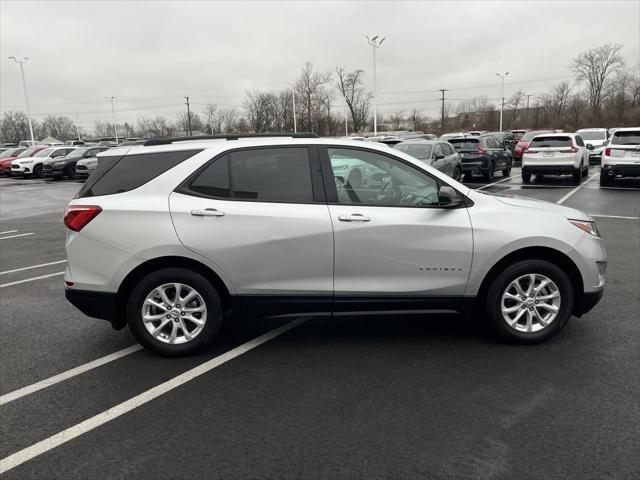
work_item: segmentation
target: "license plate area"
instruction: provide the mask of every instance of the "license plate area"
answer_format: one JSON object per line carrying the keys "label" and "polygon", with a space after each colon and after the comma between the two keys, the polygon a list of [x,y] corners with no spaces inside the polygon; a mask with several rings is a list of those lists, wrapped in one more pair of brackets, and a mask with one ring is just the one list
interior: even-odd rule
{"label": "license plate area", "polygon": [[554,156],[554,152],[543,152],[543,157],[552,157]]}

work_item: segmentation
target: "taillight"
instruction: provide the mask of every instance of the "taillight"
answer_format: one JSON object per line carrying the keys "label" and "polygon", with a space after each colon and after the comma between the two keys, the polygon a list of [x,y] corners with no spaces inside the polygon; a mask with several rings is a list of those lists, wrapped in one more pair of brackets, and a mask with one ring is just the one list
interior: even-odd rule
{"label": "taillight", "polygon": [[577,153],[579,151],[578,147],[574,144],[572,144],[570,151],[572,153]]}
{"label": "taillight", "polygon": [[71,230],[78,232],[82,230],[86,225],[102,211],[101,207],[93,205],[71,205],[66,208],[64,219],[65,226]]}
{"label": "taillight", "polygon": [[486,153],[486,149],[484,148],[480,145],[479,144],[477,152],[480,154],[484,154]]}
{"label": "taillight", "polygon": [[611,148],[606,148],[604,151],[604,155],[607,156],[611,156]]}

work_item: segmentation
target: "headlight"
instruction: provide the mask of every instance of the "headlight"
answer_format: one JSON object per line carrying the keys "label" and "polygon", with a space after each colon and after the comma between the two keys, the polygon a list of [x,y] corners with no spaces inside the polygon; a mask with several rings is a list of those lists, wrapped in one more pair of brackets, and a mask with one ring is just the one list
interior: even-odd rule
{"label": "headlight", "polygon": [[595,223],[595,222],[570,219],[568,221],[585,232],[597,237],[600,237],[600,234]]}

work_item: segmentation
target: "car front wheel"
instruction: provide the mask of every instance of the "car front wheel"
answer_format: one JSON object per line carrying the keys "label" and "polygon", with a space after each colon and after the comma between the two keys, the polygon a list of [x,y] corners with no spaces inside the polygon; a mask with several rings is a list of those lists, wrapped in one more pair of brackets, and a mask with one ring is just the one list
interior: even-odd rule
{"label": "car front wheel", "polygon": [[543,260],[524,260],[507,267],[494,281],[487,294],[486,315],[491,329],[499,338],[510,343],[533,344],[545,341],[556,335],[566,324],[573,309],[575,294],[571,281],[563,270],[554,264]]}
{"label": "car front wheel", "polygon": [[222,306],[218,293],[208,280],[197,272],[179,268],[166,268],[152,273],[141,280],[132,291],[127,303],[127,320],[132,333],[142,345],[160,354],[167,356],[180,356],[192,354],[202,349],[213,340],[222,323]]}

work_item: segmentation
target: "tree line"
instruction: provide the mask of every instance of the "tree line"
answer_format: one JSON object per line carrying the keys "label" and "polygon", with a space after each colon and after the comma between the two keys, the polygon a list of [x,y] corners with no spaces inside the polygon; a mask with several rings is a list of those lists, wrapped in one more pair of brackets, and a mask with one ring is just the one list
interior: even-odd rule
{"label": "tree line", "polygon": [[[119,136],[125,138],[185,135],[190,131],[196,134],[290,132],[294,130],[294,97],[297,130],[312,132],[327,136],[371,132],[373,123],[371,108],[373,95],[364,82],[365,71],[337,67],[332,71],[318,71],[308,61],[288,89],[246,91],[242,107],[219,108],[215,103],[206,103],[201,112],[179,112],[172,122],[161,116],[150,118],[143,117],[132,123],[117,124]],[[627,67],[621,54],[622,45],[606,44],[582,53],[572,60],[570,67],[574,75],[574,82],[562,81],[537,96],[527,95],[521,89],[505,100],[503,118],[504,129],[525,128],[556,128],[570,131],[587,126],[640,126],[640,76]],[[444,126],[440,117],[423,116],[418,108],[378,115],[378,130],[408,130],[438,133],[461,130],[497,130],[500,104],[484,95],[465,100],[444,102]],[[82,131],[68,116],[47,115],[42,121],[33,120],[34,136],[40,139],[49,135],[62,141],[82,137],[113,137],[113,123],[96,120],[93,132]],[[20,111],[4,111],[0,120],[0,142],[16,142],[30,138],[26,113]]]}

